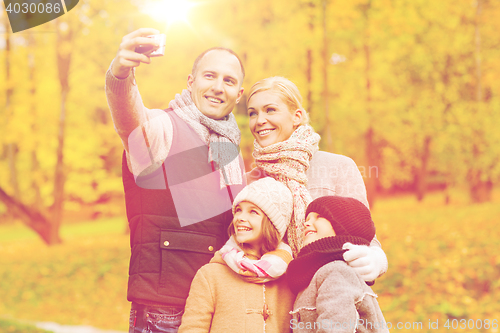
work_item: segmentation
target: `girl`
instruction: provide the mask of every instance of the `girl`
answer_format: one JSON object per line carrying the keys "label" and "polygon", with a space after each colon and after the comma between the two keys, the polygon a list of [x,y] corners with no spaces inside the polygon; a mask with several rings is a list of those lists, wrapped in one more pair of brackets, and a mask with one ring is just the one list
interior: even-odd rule
{"label": "girl", "polygon": [[285,279],[280,279],[292,258],[292,252],[289,246],[281,241],[285,234],[291,218],[293,207],[292,194],[286,186],[270,177],[266,177],[254,182],[243,189],[236,197],[233,204],[233,219],[228,230],[230,238],[220,251],[216,252],[210,263],[202,267],[197,273],[191,285],[179,333],[198,332],[226,333],[289,332],[291,316],[289,312],[292,308],[294,297],[288,287]]}

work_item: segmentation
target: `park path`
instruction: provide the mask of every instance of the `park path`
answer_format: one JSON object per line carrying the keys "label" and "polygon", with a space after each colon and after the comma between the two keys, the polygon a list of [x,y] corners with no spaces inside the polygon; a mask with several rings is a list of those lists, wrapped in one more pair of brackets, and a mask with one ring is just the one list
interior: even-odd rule
{"label": "park path", "polygon": [[104,330],[100,329],[90,326],[80,325],[82,326],[63,325],[53,322],[35,322],[35,326],[42,329],[56,333],[127,333],[122,331]]}

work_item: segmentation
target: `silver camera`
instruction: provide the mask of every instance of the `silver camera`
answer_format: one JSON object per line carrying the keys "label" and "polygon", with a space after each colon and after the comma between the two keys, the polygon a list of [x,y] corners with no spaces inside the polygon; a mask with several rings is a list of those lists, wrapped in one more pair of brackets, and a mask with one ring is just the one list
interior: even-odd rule
{"label": "silver camera", "polygon": [[160,46],[155,50],[153,46],[149,45],[140,45],[136,47],[135,52],[139,53],[144,54],[150,57],[163,56],[165,51],[166,38],[166,34],[158,34],[154,35],[146,36],[146,37],[154,39],[158,44]]}

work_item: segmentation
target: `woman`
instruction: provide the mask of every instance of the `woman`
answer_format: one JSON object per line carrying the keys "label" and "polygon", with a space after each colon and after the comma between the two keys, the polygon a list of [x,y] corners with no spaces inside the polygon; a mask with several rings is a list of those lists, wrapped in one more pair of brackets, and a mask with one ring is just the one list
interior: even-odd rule
{"label": "woman", "polygon": [[[290,80],[282,77],[271,77],[255,83],[249,92],[247,99],[247,111],[249,118],[249,127],[255,139],[253,156],[257,167],[247,174],[248,184],[264,176],[271,176],[287,185],[294,195],[294,215],[287,232],[287,238],[295,256],[302,246],[303,221],[306,207],[313,199],[328,195],[337,195],[356,198],[368,207],[366,191],[362,177],[354,161],[348,157],[318,150],[320,136],[308,125],[309,117],[301,103],[302,98],[298,89]],[[375,236],[369,247],[349,244],[343,247],[350,250],[344,254],[345,260],[367,281],[372,281],[387,271],[387,258]]]}

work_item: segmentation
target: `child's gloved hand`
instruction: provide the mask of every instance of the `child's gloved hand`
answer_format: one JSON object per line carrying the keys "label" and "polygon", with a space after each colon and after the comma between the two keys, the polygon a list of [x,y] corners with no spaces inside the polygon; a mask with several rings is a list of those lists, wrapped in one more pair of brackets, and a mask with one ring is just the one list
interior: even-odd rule
{"label": "child's gloved hand", "polygon": [[348,250],[343,255],[344,260],[366,281],[373,281],[387,270],[387,258],[384,252],[381,248],[376,246],[356,245],[349,243],[345,243],[342,248]]}

